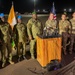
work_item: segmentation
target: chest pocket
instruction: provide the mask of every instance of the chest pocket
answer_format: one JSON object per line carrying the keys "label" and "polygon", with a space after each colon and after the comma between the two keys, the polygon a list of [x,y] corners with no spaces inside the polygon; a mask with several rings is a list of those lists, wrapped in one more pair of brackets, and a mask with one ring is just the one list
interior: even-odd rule
{"label": "chest pocket", "polygon": [[24,34],[25,30],[25,27],[22,25],[18,25],[17,28],[19,34]]}
{"label": "chest pocket", "polygon": [[75,29],[75,22],[73,20],[72,25],[72,29]]}
{"label": "chest pocket", "polygon": [[7,36],[8,28],[7,26],[2,26],[1,30],[3,34],[6,34]]}

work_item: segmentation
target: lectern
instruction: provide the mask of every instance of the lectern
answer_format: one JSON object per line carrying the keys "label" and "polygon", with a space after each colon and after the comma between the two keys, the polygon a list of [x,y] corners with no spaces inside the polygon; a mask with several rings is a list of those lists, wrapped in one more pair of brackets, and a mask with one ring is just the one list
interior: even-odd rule
{"label": "lectern", "polygon": [[38,36],[37,39],[37,59],[39,63],[40,63],[42,67],[44,67],[49,63],[50,63],[51,60],[55,60],[56,59],[60,61],[61,61],[61,46],[62,40],[61,36],[56,36],[52,37],[54,36],[50,37],[46,38],[47,37],[43,38],[40,36]]}

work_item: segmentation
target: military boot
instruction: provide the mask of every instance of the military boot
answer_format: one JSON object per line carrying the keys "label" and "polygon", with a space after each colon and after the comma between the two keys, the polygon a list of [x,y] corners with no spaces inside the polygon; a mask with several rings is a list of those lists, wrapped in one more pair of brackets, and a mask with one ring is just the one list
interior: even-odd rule
{"label": "military boot", "polygon": [[21,60],[21,56],[18,57],[18,62],[22,61]]}
{"label": "military boot", "polygon": [[35,59],[34,55],[32,53],[31,58],[34,59]]}
{"label": "military boot", "polygon": [[12,54],[10,52],[9,56],[9,60],[7,61],[11,64],[15,64],[14,63],[12,60]]}
{"label": "military boot", "polygon": [[10,64],[14,64],[14,62],[10,60],[9,62]]}
{"label": "military boot", "polygon": [[27,60],[24,54],[23,56],[22,56],[24,60]]}
{"label": "military boot", "polygon": [[2,68],[5,67],[5,62],[2,63]]}

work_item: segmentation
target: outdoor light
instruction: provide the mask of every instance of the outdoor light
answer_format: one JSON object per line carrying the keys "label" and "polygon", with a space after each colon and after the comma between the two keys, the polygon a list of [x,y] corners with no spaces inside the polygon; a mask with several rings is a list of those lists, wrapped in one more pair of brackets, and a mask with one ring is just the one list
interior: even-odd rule
{"label": "outdoor light", "polygon": [[67,11],[67,9],[64,9],[64,11]]}
{"label": "outdoor light", "polygon": [[38,11],[39,12],[40,12],[39,8]]}
{"label": "outdoor light", "polygon": [[72,12],[72,9],[70,7],[69,12]]}
{"label": "outdoor light", "polygon": [[45,9],[43,9],[43,12],[45,12]]}

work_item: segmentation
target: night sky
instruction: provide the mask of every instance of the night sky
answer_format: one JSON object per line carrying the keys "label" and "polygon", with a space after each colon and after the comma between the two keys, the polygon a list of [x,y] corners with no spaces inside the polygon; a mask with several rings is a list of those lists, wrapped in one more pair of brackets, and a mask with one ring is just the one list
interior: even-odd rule
{"label": "night sky", "polygon": [[[12,1],[14,2],[14,7],[16,12],[17,11],[21,13],[21,12],[25,13],[23,12],[32,12],[34,8],[34,0],[4,0],[0,0],[0,12],[8,13],[11,7]],[[36,10],[40,9],[41,10],[45,9],[49,11],[51,9],[53,1],[55,3],[55,7],[57,12],[59,12],[63,11],[64,8],[68,8],[66,9],[71,8],[74,10],[75,10],[75,0],[36,0]]]}

